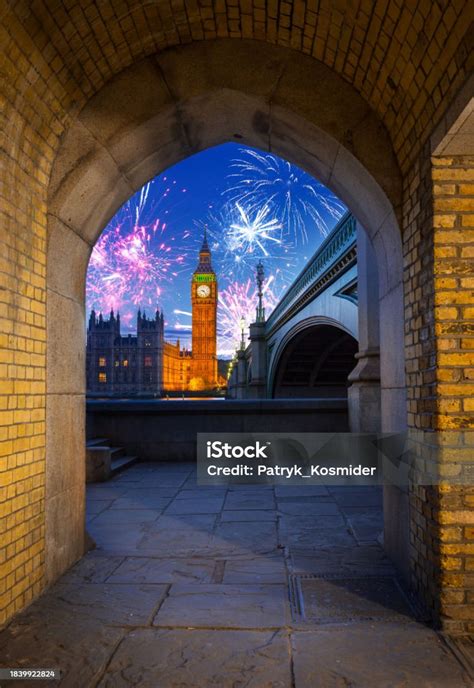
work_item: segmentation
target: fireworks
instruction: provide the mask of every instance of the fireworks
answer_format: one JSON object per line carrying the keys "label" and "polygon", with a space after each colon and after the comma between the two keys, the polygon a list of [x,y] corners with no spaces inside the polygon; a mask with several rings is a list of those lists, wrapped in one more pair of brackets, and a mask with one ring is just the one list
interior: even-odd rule
{"label": "fireworks", "polygon": [[[218,315],[218,334],[220,342],[220,354],[226,356],[233,355],[240,344],[241,334],[241,320],[245,320],[244,338],[247,342],[249,326],[256,318],[256,307],[258,303],[258,294],[255,281],[248,278],[244,283],[231,282],[225,289],[221,289],[219,294]],[[263,291],[263,300],[266,313],[268,316],[279,301],[270,287],[273,281],[271,277],[265,284]]]}
{"label": "fireworks", "polygon": [[231,165],[232,173],[228,177],[232,182],[232,186],[224,192],[231,200],[244,204],[253,212],[265,206],[281,221],[281,236],[290,235],[296,243],[307,244],[311,232],[315,229],[323,236],[327,236],[333,222],[339,220],[346,210],[345,206],[323,185],[309,175],[292,164],[276,156],[247,148],[239,150],[242,157],[233,161]]}
{"label": "fireworks", "polygon": [[[138,307],[153,312],[157,308],[163,309],[165,316],[165,337],[170,341],[179,337],[182,344],[191,345],[190,283],[206,228],[219,288],[218,323],[218,356],[231,356],[240,342],[240,321],[243,316],[248,326],[254,320],[258,297],[255,284],[255,271],[259,259],[263,261],[268,278],[265,284],[264,298],[267,317],[318,245],[346,208],[323,186],[295,166],[270,154],[226,144],[183,161],[166,174],[158,176],[130,198],[106,227],[92,253],[87,276],[87,308],[108,313],[112,308],[120,313],[123,330],[133,332]],[[213,161],[206,168],[205,160]]]}
{"label": "fireworks", "polygon": [[[125,204],[105,229],[93,250],[89,263],[86,293],[87,307],[106,313],[112,309],[121,312],[121,319],[126,329],[132,327],[138,307],[156,308],[161,302],[163,290],[172,283],[185,264],[185,256],[175,243],[165,220],[169,212],[166,201],[173,191],[174,183],[168,184],[166,177],[147,184]],[[149,194],[152,187],[160,182],[163,188],[158,196]]]}
{"label": "fireworks", "polygon": [[220,271],[230,280],[248,278],[254,271],[259,260],[264,260],[275,277],[279,277],[285,285],[293,280],[295,269],[295,248],[292,242],[280,236],[281,224],[271,213],[270,208],[265,205],[253,213],[239,203],[231,204],[223,204],[218,213],[211,209],[203,221],[195,223],[198,228],[196,250],[206,228],[209,244],[212,252],[219,264]]}

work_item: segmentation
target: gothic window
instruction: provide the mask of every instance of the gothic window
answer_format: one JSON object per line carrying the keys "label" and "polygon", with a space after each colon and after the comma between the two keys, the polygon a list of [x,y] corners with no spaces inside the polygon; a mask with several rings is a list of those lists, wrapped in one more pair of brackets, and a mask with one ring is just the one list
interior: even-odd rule
{"label": "gothic window", "polygon": [[124,368],[127,368],[129,364],[128,359],[124,359],[122,364]]}
{"label": "gothic window", "polygon": [[100,372],[98,376],[99,383],[106,383],[107,381],[107,376],[105,372]]}
{"label": "gothic window", "polygon": [[102,356],[100,357],[99,358],[99,367],[106,367],[106,357]]}
{"label": "gothic window", "polygon": [[152,367],[152,357],[150,356],[145,356],[144,359],[144,366],[147,367]]}
{"label": "gothic window", "polygon": [[149,338],[146,338],[145,341],[145,347],[151,347],[151,342]]}

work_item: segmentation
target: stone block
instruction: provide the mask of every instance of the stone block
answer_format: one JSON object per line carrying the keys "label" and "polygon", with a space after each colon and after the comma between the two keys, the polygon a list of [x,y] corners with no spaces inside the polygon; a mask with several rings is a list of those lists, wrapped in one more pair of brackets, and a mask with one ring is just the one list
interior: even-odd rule
{"label": "stone block", "polygon": [[[80,395],[85,393],[85,329],[84,320],[85,316],[83,304],[79,303],[48,289],[47,302],[48,339],[47,360],[47,386],[48,394],[69,394]],[[72,426],[68,432],[81,432],[80,427],[76,430]]]}
{"label": "stone block", "polygon": [[111,476],[111,452],[110,447],[86,447],[86,483],[92,483],[107,481]]}
{"label": "stone block", "polygon": [[46,413],[47,432],[46,437],[46,492],[49,497],[77,486],[82,488],[86,479],[85,470],[86,465],[84,439],[85,417],[85,406],[84,397],[80,395],[56,394],[49,394],[47,398]]}
{"label": "stone block", "polygon": [[91,245],[83,240],[79,235],[53,215],[49,213],[48,218],[48,285],[50,289],[77,302],[83,307],[84,299],[86,274],[91,251]]}
{"label": "stone block", "polygon": [[50,497],[47,495],[45,507],[46,565],[46,579],[48,583],[54,582],[61,574],[81,557],[84,552],[85,506],[85,485],[78,485]]}

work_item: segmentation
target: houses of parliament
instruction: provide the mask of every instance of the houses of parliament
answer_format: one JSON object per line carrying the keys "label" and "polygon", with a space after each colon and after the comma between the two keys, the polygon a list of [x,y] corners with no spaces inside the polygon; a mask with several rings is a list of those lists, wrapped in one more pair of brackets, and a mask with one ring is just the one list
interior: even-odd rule
{"label": "houses of parliament", "polygon": [[200,391],[215,389],[218,384],[217,359],[217,304],[218,288],[216,276],[211,263],[211,253],[205,235],[199,255],[199,261],[191,280],[192,322],[192,351],[182,348],[179,342],[171,343],[164,340],[164,313],[156,311],[155,317],[149,318],[138,310],[136,335],[121,335],[120,315],[112,311],[108,319],[92,311],[88,323],[86,356],[87,392],[93,394],[116,395],[161,395],[171,392]]}

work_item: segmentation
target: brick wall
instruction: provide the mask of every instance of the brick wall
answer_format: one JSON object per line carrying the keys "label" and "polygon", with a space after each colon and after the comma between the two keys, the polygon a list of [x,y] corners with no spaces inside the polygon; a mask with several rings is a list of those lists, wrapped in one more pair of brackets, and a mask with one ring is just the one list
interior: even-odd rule
{"label": "brick wall", "polygon": [[427,145],[420,159],[405,180],[404,208],[405,286],[405,322],[408,398],[408,425],[421,435],[420,456],[438,463],[442,484],[438,486],[414,486],[411,493],[411,533],[413,585],[421,594],[427,608],[448,632],[474,631],[474,575],[469,572],[474,570],[474,489],[469,468],[474,462],[471,430],[474,429],[474,386],[473,382],[474,352],[474,242],[474,158],[430,158]]}
{"label": "brick wall", "polygon": [[[2,163],[0,167],[1,220],[0,239],[0,601],[0,624],[24,606],[41,590],[44,564],[45,419],[45,381],[46,327],[45,306],[46,272],[46,185],[40,162],[42,141],[39,136],[20,114],[9,120],[14,107],[15,91],[2,89],[1,97],[10,99],[0,129],[2,133]],[[4,57],[3,66],[15,71],[14,54],[8,60]],[[22,141],[15,135],[15,126],[23,130]]]}
{"label": "brick wall", "polygon": [[[456,157],[452,158],[432,158],[432,170],[434,206],[434,273],[435,295],[434,324],[438,350],[436,372],[436,427],[442,432],[439,456],[442,471],[448,479],[440,490],[433,516],[440,523],[439,538],[439,555],[444,572],[441,578],[440,614],[443,627],[450,632],[474,632],[474,486],[473,482],[474,446],[474,411],[474,157]],[[450,474],[460,479],[464,485],[449,485]]]}

